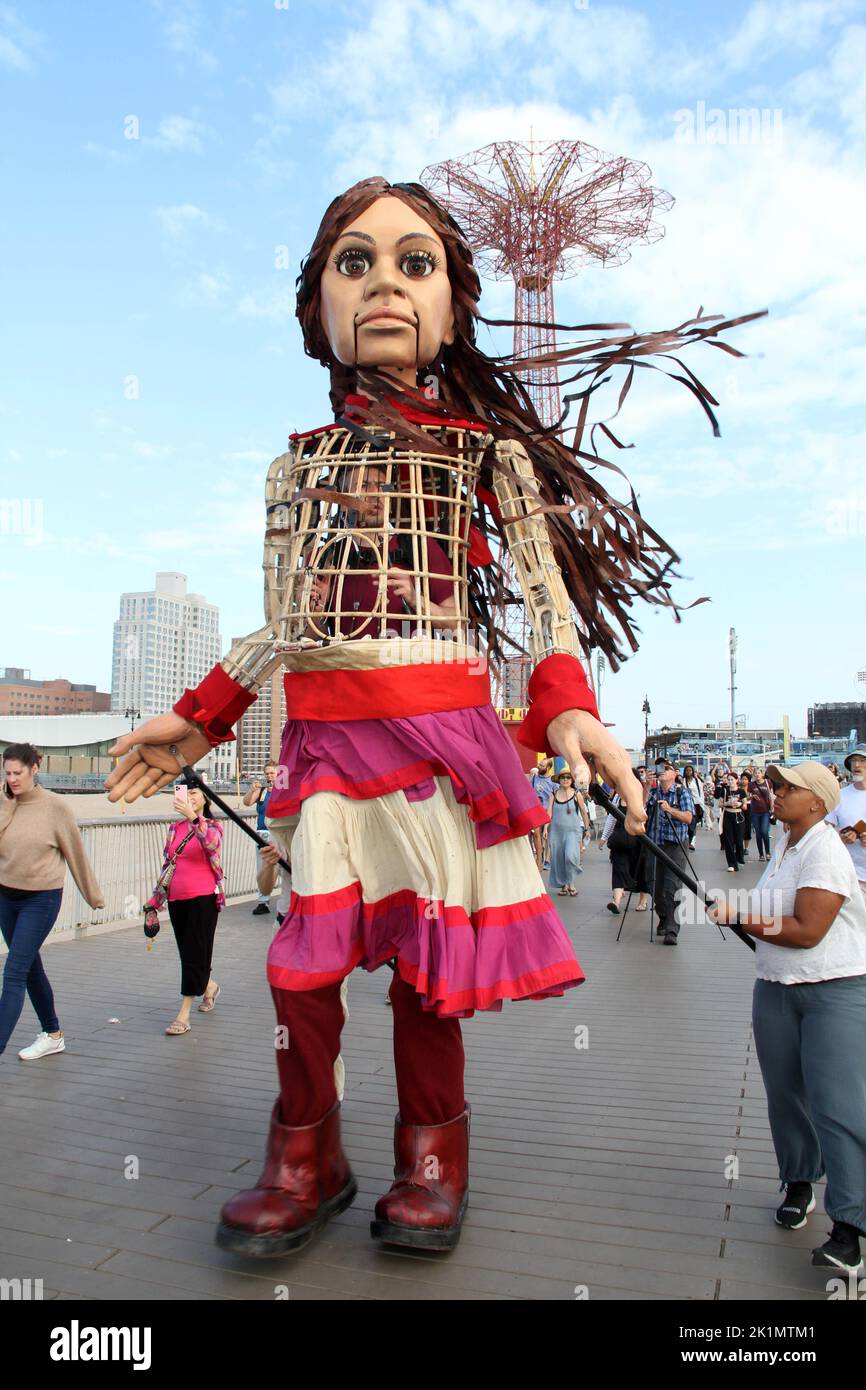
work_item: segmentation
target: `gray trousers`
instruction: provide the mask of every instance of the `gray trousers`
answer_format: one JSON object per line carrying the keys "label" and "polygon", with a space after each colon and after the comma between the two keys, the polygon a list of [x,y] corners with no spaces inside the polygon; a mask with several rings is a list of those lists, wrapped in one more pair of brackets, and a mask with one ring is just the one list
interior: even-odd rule
{"label": "gray trousers", "polygon": [[[669,934],[678,936],[680,928],[678,909],[682,899],[678,898],[678,894],[685,891],[681,881],[669,869],[653,856],[652,861],[653,884],[652,895],[654,908],[659,920],[658,931],[660,935]],[[678,842],[664,842],[661,847],[669,858],[686,871],[688,878],[692,876],[689,854],[685,846]],[[648,851],[643,852],[649,857]]]}
{"label": "gray trousers", "polygon": [[866,974],[806,984],[788,985],[757,979],[753,997],[753,1024],[757,1053],[767,1095],[770,1125],[782,1182],[814,1181],[827,1174],[825,1207],[829,1218],[855,1226],[866,1236]]}

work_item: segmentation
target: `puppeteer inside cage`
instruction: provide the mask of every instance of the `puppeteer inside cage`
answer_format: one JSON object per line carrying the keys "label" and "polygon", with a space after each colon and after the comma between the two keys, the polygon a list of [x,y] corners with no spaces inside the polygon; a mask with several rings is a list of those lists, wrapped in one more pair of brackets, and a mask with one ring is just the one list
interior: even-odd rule
{"label": "puppeteer inside cage", "polygon": [[469,640],[468,556],[475,489],[489,435],[463,428],[431,431],[431,452],[403,449],[387,437],[371,437],[339,427],[296,439],[294,448],[274,461],[269,472],[266,495],[267,517],[264,566],[268,618],[282,642],[327,642],[396,636],[448,636],[456,640]]}

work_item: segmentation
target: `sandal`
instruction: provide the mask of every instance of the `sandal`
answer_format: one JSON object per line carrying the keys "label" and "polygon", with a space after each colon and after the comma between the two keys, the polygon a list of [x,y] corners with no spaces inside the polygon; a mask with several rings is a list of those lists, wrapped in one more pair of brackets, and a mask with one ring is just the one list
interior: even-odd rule
{"label": "sandal", "polygon": [[559,889],[558,896],[568,896],[568,889],[564,886]]}
{"label": "sandal", "polygon": [[178,1036],[183,1035],[191,1031],[191,1027],[189,1023],[185,1023],[176,1019],[165,1030],[165,1035],[170,1036]]}
{"label": "sandal", "polygon": [[215,992],[211,995],[206,994],[203,998],[201,1003],[198,1007],[198,1012],[207,1013],[212,1011],[221,992],[221,986],[217,985]]}
{"label": "sandal", "polygon": [[645,904],[642,906],[638,905],[635,909],[636,912],[647,912],[647,905]]}
{"label": "sandal", "polygon": [[577,896],[579,891],[575,888],[570,886],[566,889],[569,896]]}

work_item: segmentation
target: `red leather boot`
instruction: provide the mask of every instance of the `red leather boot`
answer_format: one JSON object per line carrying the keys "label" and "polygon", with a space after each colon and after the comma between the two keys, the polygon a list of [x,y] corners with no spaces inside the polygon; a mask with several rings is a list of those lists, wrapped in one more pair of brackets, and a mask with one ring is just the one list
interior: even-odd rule
{"label": "red leather boot", "polygon": [[358,1188],[341,1145],[339,1102],[316,1124],[293,1129],[280,1123],[280,1105],[278,1100],[272,1115],[264,1169],[255,1188],[238,1193],[223,1206],[215,1241],[221,1248],[255,1258],[278,1257],[304,1248],[326,1221],[352,1204]]}
{"label": "red leather boot", "polygon": [[395,1122],[395,1183],[376,1205],[371,1235],[387,1243],[419,1249],[447,1251],[457,1246],[468,1201],[469,1124],[470,1109],[468,1105],[459,1117],[443,1124],[426,1126],[404,1124],[398,1115]]}

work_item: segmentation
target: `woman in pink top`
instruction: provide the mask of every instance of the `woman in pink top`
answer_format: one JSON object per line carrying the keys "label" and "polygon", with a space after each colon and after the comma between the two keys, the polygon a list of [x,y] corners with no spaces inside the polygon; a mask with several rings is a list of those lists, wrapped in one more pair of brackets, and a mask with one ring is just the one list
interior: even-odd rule
{"label": "woman in pink top", "polygon": [[[176,1018],[165,1030],[168,1036],[184,1035],[190,1031],[189,1016],[194,998],[202,996],[199,1012],[211,1012],[221,989],[210,974],[218,914],[225,903],[219,854],[223,832],[221,824],[213,818],[209,804],[200,789],[181,787],[175,793],[175,808],[182,818],[171,826],[167,837],[160,881],[145,905],[145,912],[155,915],[166,903],[181,959],[181,1006]],[[174,855],[176,863],[166,892],[161,880]]]}

